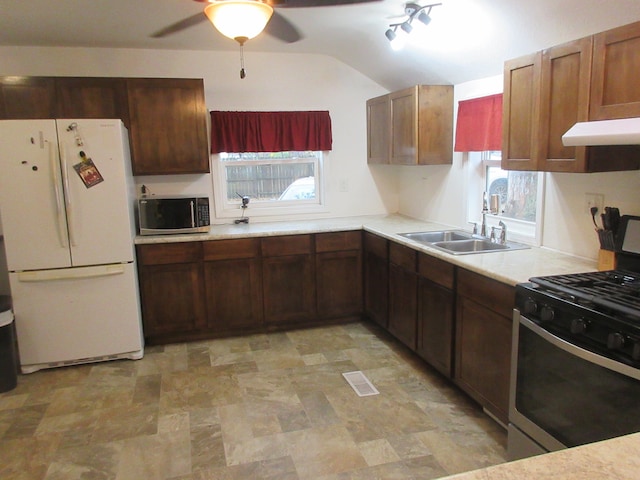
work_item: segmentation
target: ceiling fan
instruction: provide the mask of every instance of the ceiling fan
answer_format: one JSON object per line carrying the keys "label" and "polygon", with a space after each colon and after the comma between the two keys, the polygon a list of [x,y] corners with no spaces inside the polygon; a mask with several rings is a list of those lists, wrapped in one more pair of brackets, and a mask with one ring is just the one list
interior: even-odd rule
{"label": "ceiling fan", "polygon": [[[244,0],[244,3],[256,3],[266,5],[274,9],[285,8],[317,7],[346,5],[375,2],[380,0]],[[276,10],[273,11],[264,28],[264,32],[286,43],[293,43],[298,41],[304,37],[294,25]],[[181,31],[206,21],[211,18],[210,15],[211,11],[206,12],[213,5],[220,5],[226,3],[228,0],[193,0],[197,2],[209,4],[204,11],[181,20],[165,27],[150,36],[154,38],[161,38]],[[234,38],[242,45],[248,38]]]}

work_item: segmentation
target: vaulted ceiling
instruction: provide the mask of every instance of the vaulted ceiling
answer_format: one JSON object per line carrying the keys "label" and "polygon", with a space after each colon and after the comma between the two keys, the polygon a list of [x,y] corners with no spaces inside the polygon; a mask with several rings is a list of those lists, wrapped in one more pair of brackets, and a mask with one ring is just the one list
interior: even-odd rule
{"label": "vaulted ceiling", "polygon": [[[245,44],[245,55],[254,52],[308,53],[328,55],[346,63],[389,90],[399,89],[414,84],[456,84],[501,73],[504,60],[614,27],[640,20],[640,0],[444,0],[431,11],[432,21],[420,37],[412,35],[405,49],[398,52],[391,49],[384,34],[389,25],[403,20],[405,2],[401,0],[383,0],[358,5],[304,8],[281,8],[277,11],[299,29],[304,38],[294,43],[286,43],[264,33]],[[0,0],[0,46],[62,46],[235,51],[239,45],[220,34],[206,20],[188,29],[161,38],[151,36],[160,29],[202,11],[204,4],[190,0],[26,0]],[[423,5],[439,2],[434,0],[414,2]]]}

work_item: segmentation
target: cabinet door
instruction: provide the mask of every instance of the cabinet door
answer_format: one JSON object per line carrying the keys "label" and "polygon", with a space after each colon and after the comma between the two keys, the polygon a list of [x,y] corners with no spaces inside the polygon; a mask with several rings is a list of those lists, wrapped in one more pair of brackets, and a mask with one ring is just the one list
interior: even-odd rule
{"label": "cabinet door", "polygon": [[585,172],[587,168],[586,161],[586,147],[564,147],[561,136],[577,122],[588,121],[588,114],[592,43],[591,36],[586,38],[550,48],[542,52],[541,83],[541,102],[539,116],[539,124],[537,169],[543,171],[566,172]]}
{"label": "cabinet door", "polygon": [[591,100],[589,116],[591,120],[599,120],[636,117],[640,117],[640,90],[637,85],[640,77],[640,21],[628,25],[603,32],[594,36],[593,63],[593,70],[591,82]]}
{"label": "cabinet door", "polygon": [[464,269],[457,269],[456,331],[455,350],[455,381],[464,390],[479,402],[500,420],[506,423],[508,415],[509,379],[510,372],[512,320],[515,298],[515,289],[510,286]]}
{"label": "cabinet door", "polygon": [[458,297],[457,308],[456,356],[455,379],[459,386],[478,401],[501,421],[506,424],[508,420],[508,411],[511,341],[512,322],[510,318],[504,317],[465,297]]}
{"label": "cabinet door", "polygon": [[313,236],[306,234],[263,238],[261,242],[263,258],[263,284],[265,321],[267,325],[285,325],[289,324],[298,325],[312,320],[316,314],[315,304],[316,294],[313,249]]}
{"label": "cabinet door", "polygon": [[134,175],[209,173],[209,158],[203,80],[181,79],[127,79],[127,85],[133,170]]}
{"label": "cabinet door", "polygon": [[417,294],[418,276],[416,272],[416,258],[417,252],[400,244],[390,243],[389,259],[390,257],[389,274],[389,332],[411,349],[416,350],[417,320]]}
{"label": "cabinet door", "polygon": [[453,87],[446,85],[419,85],[418,90],[418,107],[417,128],[418,156],[417,163],[421,165],[452,164],[453,147]]}
{"label": "cabinet door", "polygon": [[539,113],[541,58],[541,51],[532,55],[529,55],[505,62],[504,71],[503,111],[502,164],[502,169],[531,171],[536,169],[535,160],[537,153],[534,147],[537,142],[538,129],[536,123]]}
{"label": "cabinet door", "polygon": [[364,232],[363,238],[364,242],[364,309],[367,316],[378,324],[386,329],[388,328],[388,309],[389,285],[388,280],[389,274],[388,251],[388,240],[368,232]]}
{"label": "cabinet door", "polygon": [[202,288],[203,282],[201,267],[200,263],[187,263],[140,266],[140,285],[142,301],[142,313],[145,337],[151,337],[164,334],[177,334],[193,332],[205,326],[205,315],[204,300]]}
{"label": "cabinet door", "polygon": [[0,77],[0,119],[49,119],[56,118],[55,103],[55,84],[53,78],[45,77]]}
{"label": "cabinet door", "polygon": [[317,302],[319,315],[323,317],[340,317],[361,315],[363,303],[362,286],[362,256],[359,250],[322,253],[316,254]]}
{"label": "cabinet door", "polygon": [[206,314],[203,291],[203,277],[201,263],[202,242],[137,245],[137,252],[144,333],[146,338],[155,341],[154,337],[159,336],[165,341],[170,340],[172,334],[176,337],[202,329],[206,324]]}
{"label": "cabinet door", "polygon": [[315,314],[315,285],[313,263],[313,257],[309,255],[292,255],[284,256],[263,258],[263,275],[265,322],[270,325],[300,324],[312,320]]}
{"label": "cabinet door", "polygon": [[452,376],[453,341],[454,333],[454,303],[455,267],[449,263],[422,253],[418,257],[418,269],[419,273],[418,294],[417,352],[419,356],[448,377]]}
{"label": "cabinet door", "polygon": [[417,161],[418,125],[417,117],[418,107],[418,99],[416,86],[389,94],[390,110],[390,124],[391,130],[390,153],[390,163],[400,165],[415,165]]}
{"label": "cabinet door", "polygon": [[260,259],[246,259],[239,259],[205,262],[204,269],[205,291],[207,308],[208,326],[213,332],[235,332],[256,330],[262,326],[263,322],[262,293],[262,275]]}
{"label": "cabinet door", "polygon": [[120,118],[128,129],[129,123],[126,84],[126,80],[122,78],[98,78],[84,77],[80,78],[62,77],[56,79],[57,112],[59,118],[91,118],[95,119],[114,118]]}
{"label": "cabinet door", "polygon": [[390,154],[389,150],[390,132],[390,107],[388,94],[368,100],[367,105],[367,162],[370,164],[388,164]]}

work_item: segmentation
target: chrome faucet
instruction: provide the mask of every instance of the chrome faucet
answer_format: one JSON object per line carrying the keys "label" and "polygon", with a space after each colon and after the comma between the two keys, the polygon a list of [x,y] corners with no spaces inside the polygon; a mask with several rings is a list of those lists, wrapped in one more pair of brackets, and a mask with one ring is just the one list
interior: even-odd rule
{"label": "chrome faucet", "polygon": [[499,222],[499,227],[501,228],[500,239],[500,244],[504,244],[503,245],[507,243],[506,237],[507,233],[507,227],[505,223],[501,220]]}
{"label": "chrome faucet", "polygon": [[487,232],[486,217],[487,213],[489,213],[489,208],[487,196],[487,192],[483,192],[483,196],[482,217],[481,232],[480,234],[485,237],[487,236]]}

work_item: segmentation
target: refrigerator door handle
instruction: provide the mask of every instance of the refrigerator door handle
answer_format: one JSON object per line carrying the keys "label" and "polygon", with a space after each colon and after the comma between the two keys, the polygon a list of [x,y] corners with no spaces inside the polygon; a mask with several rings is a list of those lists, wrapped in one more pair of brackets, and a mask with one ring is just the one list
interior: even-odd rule
{"label": "refrigerator door handle", "polygon": [[62,193],[60,189],[61,184],[60,177],[59,163],[57,162],[56,149],[52,142],[47,142],[49,149],[49,156],[52,179],[54,189],[56,204],[56,212],[58,233],[60,244],[63,248],[68,248],[66,226],[64,220],[64,210],[63,206]]}
{"label": "refrigerator door handle", "polygon": [[110,265],[106,265],[75,268],[56,269],[50,270],[22,271],[17,273],[18,280],[21,282],[39,282],[61,280],[68,280],[110,276],[124,274],[125,270],[125,264],[114,264]]}
{"label": "refrigerator door handle", "polygon": [[74,213],[72,207],[71,191],[70,191],[67,157],[65,145],[62,143],[60,144],[61,154],[62,171],[65,194],[65,200],[69,237],[71,246],[75,246],[77,245],[76,241],[73,217]]}

